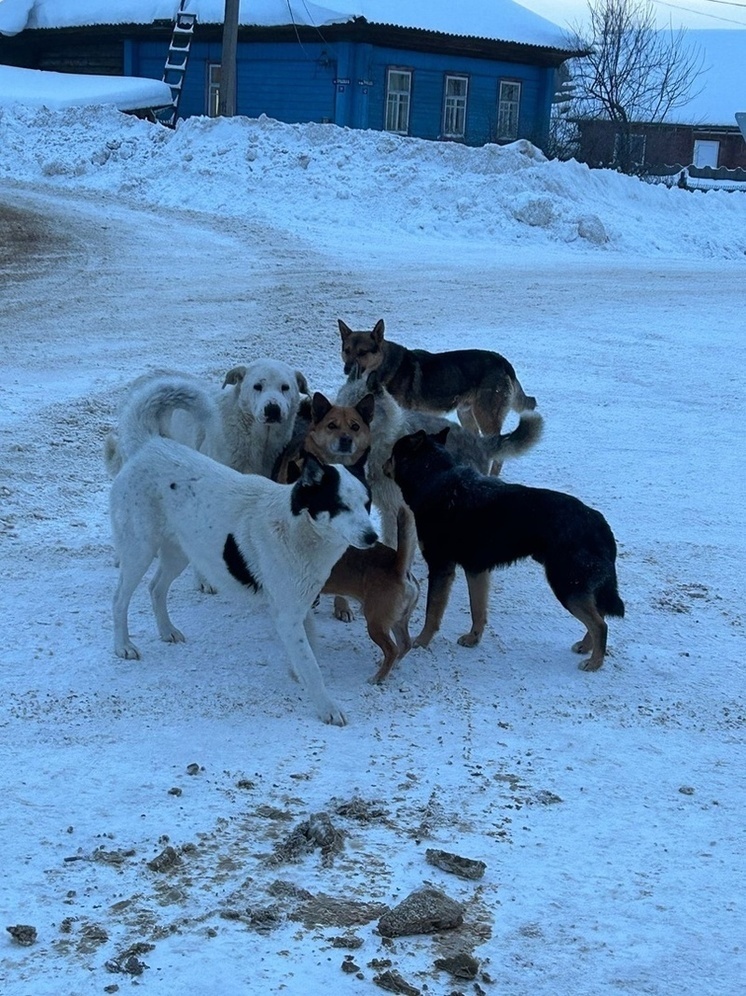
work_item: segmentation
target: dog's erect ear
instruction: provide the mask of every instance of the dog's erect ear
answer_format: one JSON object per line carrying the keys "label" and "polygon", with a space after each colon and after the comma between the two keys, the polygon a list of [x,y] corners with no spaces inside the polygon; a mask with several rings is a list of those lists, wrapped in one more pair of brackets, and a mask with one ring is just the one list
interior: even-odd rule
{"label": "dog's erect ear", "polygon": [[371,334],[374,341],[378,344],[382,342],[384,338],[384,323],[383,319],[379,319],[375,325],[373,329]]}
{"label": "dog's erect ear", "polygon": [[338,319],[338,325],[341,336],[343,340],[354,333],[341,319]]}
{"label": "dog's erect ear", "polygon": [[317,458],[307,453],[300,478],[301,484],[305,486],[314,486],[320,484],[323,478],[324,470],[324,466]]}
{"label": "dog's erect ear", "polygon": [[437,443],[444,446],[446,443],[447,437],[450,431],[450,427],[446,426],[437,433],[432,436],[433,440]]}
{"label": "dog's erect ear", "polygon": [[367,426],[370,426],[374,414],[375,406],[375,399],[372,393],[369,393],[364,396],[356,406],[356,409]]}
{"label": "dog's erect ear", "polygon": [[247,369],[243,364],[238,366],[234,367],[227,372],[222,386],[223,388],[228,385],[236,385],[241,383],[246,375]]}
{"label": "dog's erect ear", "polygon": [[319,392],[315,392],[312,399],[312,420],[315,426],[322,420],[332,407],[331,403],[324,395]]}
{"label": "dog's erect ear", "polygon": [[302,471],[301,459],[289,461],[287,466],[286,479],[287,484],[293,484],[301,477]]}
{"label": "dog's erect ear", "polygon": [[421,429],[410,435],[405,437],[404,438],[406,446],[412,453],[417,452],[429,440],[426,431]]}
{"label": "dog's erect ear", "polygon": [[310,390],[305,375],[300,371],[296,370],[295,375],[298,388],[301,394],[308,395],[310,394]]}

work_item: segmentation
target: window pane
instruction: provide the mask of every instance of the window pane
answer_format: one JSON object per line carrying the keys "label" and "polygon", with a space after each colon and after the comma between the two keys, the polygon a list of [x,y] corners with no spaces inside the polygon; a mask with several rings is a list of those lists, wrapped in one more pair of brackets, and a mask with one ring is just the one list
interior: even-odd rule
{"label": "window pane", "polygon": [[516,82],[501,82],[499,92],[497,135],[498,139],[514,139],[518,137],[521,84]]}
{"label": "window pane", "polygon": [[402,134],[406,134],[408,130],[411,81],[411,73],[406,71],[389,70],[387,78],[387,92],[385,129]]}
{"label": "window pane", "polygon": [[466,106],[468,79],[464,77],[447,76],[445,80],[445,91],[443,125],[443,135],[447,137],[465,137]]}

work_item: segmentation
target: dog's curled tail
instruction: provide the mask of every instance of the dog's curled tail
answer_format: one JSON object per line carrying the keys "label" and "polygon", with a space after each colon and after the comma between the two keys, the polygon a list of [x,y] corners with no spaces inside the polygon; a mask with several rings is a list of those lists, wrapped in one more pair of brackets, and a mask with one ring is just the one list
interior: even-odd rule
{"label": "dog's curled tail", "polygon": [[207,391],[193,381],[185,378],[171,377],[143,386],[132,394],[121,414],[118,436],[118,446],[121,463],[125,462],[154,436],[175,437],[171,430],[171,417],[176,410],[184,410],[194,421],[196,426],[204,427],[216,425],[219,417],[216,406]]}
{"label": "dog's curled tail", "polygon": [[534,446],[539,440],[543,431],[543,418],[538,412],[528,411],[520,414],[518,426],[511,432],[506,434],[495,434],[479,437],[487,457],[493,460],[497,459],[502,460],[521,455]]}
{"label": "dog's curled tail", "polygon": [[513,388],[511,400],[511,406],[514,411],[518,413],[529,411],[533,411],[537,405],[537,401],[535,397],[526,395],[517,377],[513,379]]}
{"label": "dog's curled tail", "polygon": [[395,564],[396,571],[403,577],[407,574],[413,562],[417,540],[416,529],[413,515],[406,505],[400,505],[397,514],[397,544]]}

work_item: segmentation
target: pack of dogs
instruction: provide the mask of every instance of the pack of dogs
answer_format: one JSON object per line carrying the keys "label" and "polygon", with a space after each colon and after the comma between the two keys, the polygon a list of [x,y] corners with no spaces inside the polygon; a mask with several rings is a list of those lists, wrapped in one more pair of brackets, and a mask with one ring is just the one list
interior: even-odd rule
{"label": "pack of dogs", "polygon": [[[264,357],[229,369],[220,388],[189,373],[161,369],[138,377],[127,389],[116,423],[104,441],[104,460],[111,479],[110,514],[119,577],[113,600],[114,652],[123,659],[141,658],[128,630],[128,609],[133,594],[155,560],[157,564],[148,589],[160,639],[170,643],[185,639],[168,614],[168,593],[173,582],[191,564],[203,592],[232,592],[243,601],[259,597],[273,622],[294,675],[324,723],[345,726],[346,716],[326,690],[320,667],[313,612],[323,594],[334,596],[334,616],[349,623],[354,617],[349,598],[359,604],[369,636],[382,655],[372,681],[382,683],[413,646],[428,647],[440,628],[457,568],[466,574],[472,628],[457,640],[465,648],[478,645],[486,628],[490,572],[529,557],[542,565],[553,595],[586,629],[571,649],[585,656],[579,668],[595,672],[605,662],[608,628],[605,618],[625,615],[617,587],[615,538],[604,516],[571,494],[502,481],[503,461],[521,457],[541,440],[543,421],[535,398],[525,393],[509,360],[495,352],[473,348],[436,352],[408,348],[386,338],[383,319],[369,331],[355,331],[338,321],[345,377],[334,399],[310,390],[305,374],[283,361]],[[427,572],[425,616],[420,633],[412,640],[409,626],[421,589],[412,569],[418,549]],[[510,411],[519,419],[513,431],[502,432]]]}

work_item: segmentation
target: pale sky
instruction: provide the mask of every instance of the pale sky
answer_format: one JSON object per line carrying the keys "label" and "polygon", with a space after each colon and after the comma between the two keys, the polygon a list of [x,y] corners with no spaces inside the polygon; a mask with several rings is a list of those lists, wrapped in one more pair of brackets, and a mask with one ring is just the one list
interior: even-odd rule
{"label": "pale sky", "polygon": [[[655,9],[659,26],[664,27],[669,26],[702,29],[746,28],[746,0],[734,0],[730,3],[723,0],[651,0]],[[563,27],[584,21],[589,6],[587,0],[518,0],[520,4]]]}

